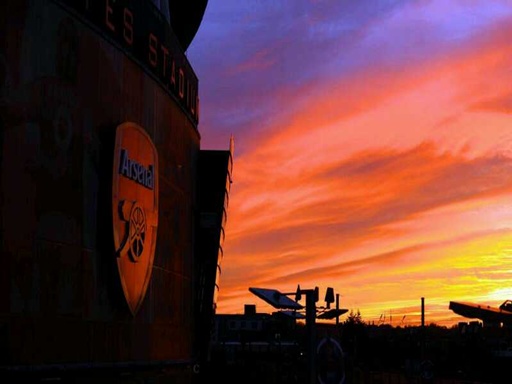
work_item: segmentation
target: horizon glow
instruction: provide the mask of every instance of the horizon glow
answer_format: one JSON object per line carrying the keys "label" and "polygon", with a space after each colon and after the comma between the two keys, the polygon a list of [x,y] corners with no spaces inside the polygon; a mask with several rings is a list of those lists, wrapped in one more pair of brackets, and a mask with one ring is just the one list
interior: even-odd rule
{"label": "horizon glow", "polygon": [[206,149],[228,149],[231,133],[235,140],[234,166],[217,313],[243,313],[244,304],[256,304],[258,312],[275,310],[250,293],[248,287],[274,288],[286,292],[319,286],[321,299],[328,286],[341,295],[340,307],[360,312],[364,321],[379,321],[385,313],[398,323],[405,317],[408,325],[419,323],[421,297],[425,298],[427,324],[453,325],[468,320],[448,310],[449,301],[471,301],[495,306],[512,297],[512,123],[512,4],[507,1],[387,1],[336,2],[296,0],[246,4],[231,0],[208,4],[202,24],[186,55],[199,78],[201,148]]}

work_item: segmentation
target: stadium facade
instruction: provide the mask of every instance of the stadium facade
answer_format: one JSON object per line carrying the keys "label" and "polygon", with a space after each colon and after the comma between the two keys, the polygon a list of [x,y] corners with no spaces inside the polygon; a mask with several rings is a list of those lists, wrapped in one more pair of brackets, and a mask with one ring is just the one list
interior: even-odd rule
{"label": "stadium facade", "polygon": [[200,149],[198,80],[184,53],[200,26],[207,1],[75,0],[4,0],[0,5],[0,252],[0,375],[11,379],[61,377],[80,378],[85,381],[115,376],[117,380],[138,373],[158,382],[188,383],[198,379],[200,366],[207,362],[210,331],[215,310],[233,165],[233,142],[224,152]]}

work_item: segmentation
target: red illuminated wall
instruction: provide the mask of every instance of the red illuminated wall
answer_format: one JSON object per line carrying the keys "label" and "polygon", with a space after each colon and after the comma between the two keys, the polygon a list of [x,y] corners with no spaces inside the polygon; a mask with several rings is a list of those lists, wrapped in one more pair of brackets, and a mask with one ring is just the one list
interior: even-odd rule
{"label": "red illuminated wall", "polygon": [[[197,126],[196,102],[197,80],[181,52],[175,53],[176,73],[183,69],[185,94],[164,81],[148,64],[141,61],[148,46],[143,44],[128,50],[101,25],[94,24],[107,9],[108,1],[90,2],[103,6],[84,16],[84,2],[74,2],[77,7],[69,8],[53,1],[3,0],[0,5],[0,145],[1,187],[0,350],[1,366],[23,366],[27,364],[63,364],[136,361],[193,362],[193,318],[195,171],[200,142]],[[121,290],[113,252],[111,195],[112,161],[115,127],[126,121],[135,122],[147,131],[158,151],[160,188],[158,237],[151,280],[143,304],[134,317],[129,311]],[[173,38],[157,22],[143,26],[134,24],[140,31],[166,37],[171,51]],[[117,1],[113,12],[137,3],[132,15],[147,13],[143,2]],[[112,23],[117,27],[124,24],[117,12]]]}

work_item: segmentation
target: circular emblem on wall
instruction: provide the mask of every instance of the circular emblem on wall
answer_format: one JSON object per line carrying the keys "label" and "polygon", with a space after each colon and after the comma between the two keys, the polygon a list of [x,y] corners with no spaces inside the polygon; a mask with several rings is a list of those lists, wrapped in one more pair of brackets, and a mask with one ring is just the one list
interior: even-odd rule
{"label": "circular emblem on wall", "polygon": [[324,337],[319,343],[316,350],[317,356],[317,364],[318,382],[321,384],[345,384],[345,375],[344,356],[343,351],[339,343],[333,337]]}

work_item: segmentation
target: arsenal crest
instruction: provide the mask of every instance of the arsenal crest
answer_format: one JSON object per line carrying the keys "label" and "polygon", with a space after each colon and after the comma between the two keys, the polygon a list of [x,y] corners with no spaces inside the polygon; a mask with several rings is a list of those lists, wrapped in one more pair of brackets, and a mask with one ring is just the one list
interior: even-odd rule
{"label": "arsenal crest", "polygon": [[151,276],[156,243],[158,220],[158,156],[157,151],[151,139],[144,129],[136,124],[127,122],[117,127],[114,154],[112,188],[113,230],[118,269],[124,294],[131,312],[134,316],[142,304]]}

